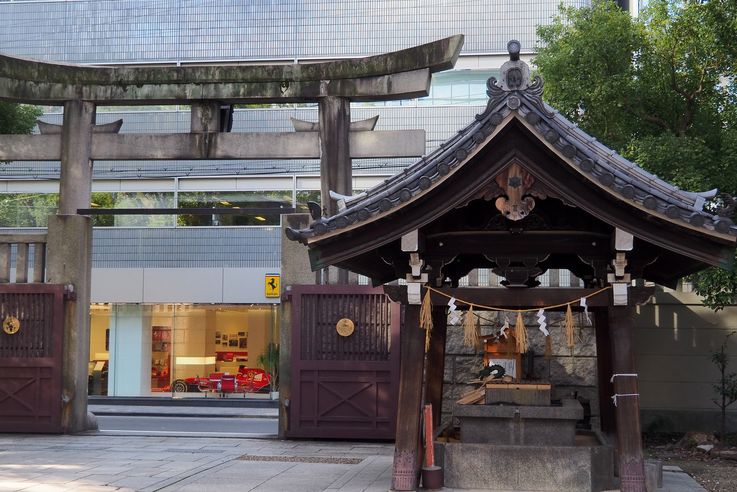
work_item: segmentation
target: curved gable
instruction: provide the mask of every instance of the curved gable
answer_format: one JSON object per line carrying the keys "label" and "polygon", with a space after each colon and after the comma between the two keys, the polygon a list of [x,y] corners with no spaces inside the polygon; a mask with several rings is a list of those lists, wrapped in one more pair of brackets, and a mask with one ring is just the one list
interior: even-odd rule
{"label": "curved gable", "polygon": [[[706,265],[731,266],[737,230],[730,220],[704,212],[702,204],[716,192],[696,193],[680,190],[628,161],[586,134],[541,100],[543,83],[538,77],[530,82],[528,66],[514,56],[502,68],[502,81],[488,80],[488,107],[468,125],[431,154],[349,203],[346,209],[334,216],[319,218],[308,229],[286,231],[289,238],[309,245],[313,268],[320,268],[330,264],[345,264],[358,255],[367,254],[398,240],[402,235],[426,225],[475,199],[484,198],[511,222],[524,219],[526,208],[534,207],[536,199],[554,197],[580,209],[606,224],[627,231],[665,256],[672,254],[692,260],[684,271],[694,271]],[[505,175],[512,167],[517,174],[512,183],[520,186],[503,186]]]}

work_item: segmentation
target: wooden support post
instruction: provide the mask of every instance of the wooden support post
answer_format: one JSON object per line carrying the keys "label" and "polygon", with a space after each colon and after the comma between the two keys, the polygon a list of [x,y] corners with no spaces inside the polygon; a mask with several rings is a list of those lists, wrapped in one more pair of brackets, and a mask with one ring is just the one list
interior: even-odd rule
{"label": "wooden support post", "polygon": [[614,378],[614,393],[619,395],[616,399],[615,411],[618,443],[618,464],[620,483],[620,491],[625,492],[645,492],[644,462],[642,451],[638,381],[637,377],[631,375],[636,374],[632,344],[633,318],[633,308],[629,306],[617,306],[611,305],[609,309],[609,333],[612,350],[612,369],[615,374],[621,375]]}
{"label": "wooden support post", "polygon": [[444,364],[447,326],[446,306],[433,306],[432,314],[433,322],[433,326],[427,360],[426,377],[425,403],[432,405],[433,417],[433,425],[436,429],[440,426],[442,407]]}
{"label": "wooden support post", "polygon": [[[319,126],[320,144],[321,204],[324,212],[328,217],[338,213],[337,203],[329,197],[330,190],[343,195],[352,195],[352,163],[350,155],[350,100],[342,97],[324,97],[319,100]],[[337,284],[348,284],[348,271],[339,268]]]}
{"label": "wooden support post", "polygon": [[400,351],[401,355],[396,435],[392,477],[392,490],[399,491],[407,491],[416,490],[418,483],[420,464],[419,444],[420,430],[420,421],[424,356],[424,349],[425,331],[420,328],[419,323],[420,305],[406,305],[405,310],[405,320],[400,335]]}
{"label": "wooden support post", "polygon": [[600,426],[601,430],[604,434],[611,435],[616,431],[616,424],[614,410],[612,403],[611,397],[614,393],[613,385],[610,380],[612,373],[612,357],[611,342],[609,328],[609,315],[606,310],[598,309],[593,312],[593,318],[596,337],[596,343],[597,365],[599,398]]}

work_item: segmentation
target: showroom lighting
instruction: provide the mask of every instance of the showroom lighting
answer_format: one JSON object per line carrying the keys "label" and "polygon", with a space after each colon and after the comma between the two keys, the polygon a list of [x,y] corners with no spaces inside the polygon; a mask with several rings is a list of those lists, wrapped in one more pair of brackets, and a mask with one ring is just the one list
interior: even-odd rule
{"label": "showroom lighting", "polygon": [[199,365],[216,364],[216,356],[209,356],[207,357],[176,357],[176,365]]}

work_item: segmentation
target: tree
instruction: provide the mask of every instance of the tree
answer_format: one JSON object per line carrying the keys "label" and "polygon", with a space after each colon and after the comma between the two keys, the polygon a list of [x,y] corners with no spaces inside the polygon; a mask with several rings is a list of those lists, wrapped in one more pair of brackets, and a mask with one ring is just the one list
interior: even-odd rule
{"label": "tree", "polygon": [[0,101],[0,134],[21,134],[30,133],[36,123],[36,119],[43,113],[39,107],[21,104],[17,104]]}
{"label": "tree", "polygon": [[731,331],[725,338],[719,350],[712,353],[711,360],[718,370],[720,374],[719,384],[714,384],[713,387],[719,398],[712,400],[720,409],[721,414],[720,427],[720,438],[722,443],[726,443],[726,408],[737,401],[737,373],[727,373],[729,358],[727,352],[727,344],[730,336],[736,333]]}
{"label": "tree", "polygon": [[[550,25],[537,28],[541,42],[535,63],[544,79],[546,100],[583,129],[637,164],[681,188],[696,191],[718,188],[726,195],[706,205],[711,212],[727,210],[734,220],[734,207],[723,207],[737,191],[737,81],[733,74],[737,73],[737,3],[729,0],[694,1],[690,0],[653,0],[639,18],[633,18],[611,1],[595,0],[591,6],[582,8],[564,7]],[[737,298],[737,274],[712,267],[693,276],[696,291],[703,296],[707,305],[719,310]]]}
{"label": "tree", "polygon": [[271,380],[271,391],[278,391],[279,387],[279,367],[280,363],[279,354],[279,345],[270,341],[267,346],[265,352],[259,355],[257,362],[262,368],[270,374]]}

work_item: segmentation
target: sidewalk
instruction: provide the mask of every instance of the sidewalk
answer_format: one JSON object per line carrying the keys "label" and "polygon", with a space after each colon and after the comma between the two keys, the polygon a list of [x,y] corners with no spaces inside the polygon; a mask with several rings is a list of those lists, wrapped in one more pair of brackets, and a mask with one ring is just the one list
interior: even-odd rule
{"label": "sidewalk", "polygon": [[[252,439],[111,436],[95,434],[72,436],[41,436],[0,434],[0,492],[21,491],[27,492],[86,491],[243,491],[306,492],[314,491],[371,492],[386,491],[390,488],[393,453],[393,444],[341,442],[287,441]],[[677,470],[667,469],[664,473],[664,490],[671,492],[689,492],[704,491],[688,475]]]}
{"label": "sidewalk", "polygon": [[207,491],[262,491],[299,492],[333,490],[338,491],[386,491],[390,485],[393,448],[390,444],[355,443],[171,437],[137,437],[92,435],[72,436],[56,436],[0,435],[0,491],[48,492],[72,490],[89,491]]}

